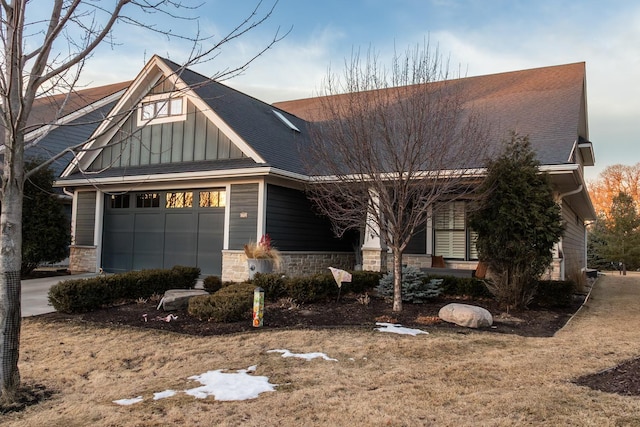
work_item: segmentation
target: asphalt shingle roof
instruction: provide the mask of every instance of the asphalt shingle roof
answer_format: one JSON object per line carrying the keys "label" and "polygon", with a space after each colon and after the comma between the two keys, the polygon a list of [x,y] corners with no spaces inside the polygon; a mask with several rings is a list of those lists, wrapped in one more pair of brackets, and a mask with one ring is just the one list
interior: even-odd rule
{"label": "asphalt shingle roof", "polygon": [[[164,60],[179,76],[224,121],[271,166],[291,172],[304,173],[304,167],[299,154],[309,142],[307,122],[293,115],[222,84],[211,80],[206,77],[187,69],[180,70],[178,65],[168,60]],[[300,132],[294,131],[274,114],[274,110],[280,111]]]}
{"label": "asphalt shingle roof", "polygon": [[[584,97],[585,63],[563,65],[459,79],[446,82],[463,94],[466,107],[479,109],[484,113],[492,131],[491,143],[495,146],[489,151],[497,151],[501,142],[514,130],[523,135],[528,135],[541,163],[545,165],[558,165],[570,163],[571,150],[579,136],[587,139],[588,135],[579,135],[581,115],[586,113],[583,109]],[[116,168],[103,172],[97,176],[106,177],[171,173],[269,166],[291,172],[304,174],[305,170],[302,153],[310,142],[309,131],[314,123],[324,120],[320,97],[281,102],[270,105],[190,70],[186,69],[167,59],[162,59],[198,96],[250,146],[265,160],[266,164],[258,164],[249,159],[241,159],[234,161],[210,161],[154,165],[123,169]],[[300,132],[293,130],[274,114],[274,110],[281,112]],[[74,174],[67,179],[79,178],[80,174]],[[478,166],[482,166],[483,159],[478,159]],[[352,95],[335,95],[339,98]]]}
{"label": "asphalt shingle roof", "polygon": [[[463,95],[467,107],[475,107],[484,114],[491,128],[493,148],[498,148],[500,142],[509,136],[510,131],[514,130],[523,135],[529,135],[531,142],[540,162],[545,165],[556,165],[569,163],[572,148],[578,137],[588,138],[588,135],[579,135],[579,130],[584,98],[585,68],[584,62],[564,65],[458,79],[447,82],[458,89]],[[328,118],[323,115],[322,105],[322,97],[276,102],[275,106],[310,122],[322,121]],[[333,95],[339,99],[348,95]]]}

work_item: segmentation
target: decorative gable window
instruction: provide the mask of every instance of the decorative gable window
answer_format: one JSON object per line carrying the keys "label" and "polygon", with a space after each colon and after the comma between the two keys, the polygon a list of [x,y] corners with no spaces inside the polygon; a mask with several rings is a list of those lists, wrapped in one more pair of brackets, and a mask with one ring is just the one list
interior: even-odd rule
{"label": "decorative gable window", "polygon": [[165,123],[176,121],[181,121],[186,119],[186,99],[182,96],[167,94],[150,95],[143,99],[138,110],[138,125]]}

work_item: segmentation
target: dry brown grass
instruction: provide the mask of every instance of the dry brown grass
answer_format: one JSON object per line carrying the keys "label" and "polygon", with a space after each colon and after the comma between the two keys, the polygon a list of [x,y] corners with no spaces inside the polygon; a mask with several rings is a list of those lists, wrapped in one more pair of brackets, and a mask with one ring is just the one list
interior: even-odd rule
{"label": "dry brown grass", "polygon": [[[156,331],[109,328],[60,323],[50,324],[36,318],[24,320],[20,368],[24,382],[42,384],[57,391],[53,398],[22,412],[0,416],[2,426],[155,426],[178,425],[201,426],[323,425],[342,426],[360,425],[419,426],[479,425],[488,426],[534,425],[616,426],[640,424],[640,398],[603,393],[574,385],[571,379],[607,368],[640,354],[640,309],[640,275],[612,276],[600,280],[583,310],[553,338],[532,338],[476,332],[466,334],[438,332],[414,337],[360,330],[280,331],[204,338],[175,335]],[[241,370],[257,363],[257,375],[267,375],[272,383],[280,384],[275,393],[266,393],[253,400],[223,403],[210,398],[199,400],[183,395],[152,402],[152,394],[169,388],[179,390],[196,386],[185,378],[213,369]],[[295,352],[324,352],[340,362],[283,358],[266,350],[284,347]],[[116,406],[112,400],[143,395],[145,402],[128,407]]]}

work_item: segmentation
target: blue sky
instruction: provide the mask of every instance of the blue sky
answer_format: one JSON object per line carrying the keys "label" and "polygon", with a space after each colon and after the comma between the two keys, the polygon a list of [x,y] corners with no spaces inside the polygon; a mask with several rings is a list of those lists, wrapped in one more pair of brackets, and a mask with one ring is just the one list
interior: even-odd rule
{"label": "blue sky", "polygon": [[[640,2],[633,0],[584,1],[537,0],[280,0],[271,18],[263,25],[225,48],[215,60],[193,68],[206,75],[240,63],[263,46],[279,27],[281,32],[291,31],[289,35],[255,62],[244,74],[226,83],[265,102],[272,102],[312,96],[318,92],[329,66],[337,72],[354,49],[376,48],[382,59],[390,58],[395,46],[402,50],[428,39],[450,58],[452,68],[464,75],[471,76],[584,61],[587,65],[587,87],[590,138],[594,144],[597,165],[586,170],[587,179],[593,179],[606,166],[619,163],[632,165],[640,161],[639,135],[640,117]],[[119,25],[115,34],[119,46],[102,46],[88,62],[82,80],[84,84],[98,85],[134,78],[148,58],[155,53],[179,62],[186,59],[189,46],[176,40],[169,41],[159,35]],[[192,4],[204,4],[190,15],[199,16],[198,24],[203,33],[220,36],[227,32],[256,6],[254,0],[195,0]],[[196,21],[169,21],[160,16],[152,15],[143,17],[183,33],[194,33]],[[272,3],[268,2],[261,7],[263,11]]]}

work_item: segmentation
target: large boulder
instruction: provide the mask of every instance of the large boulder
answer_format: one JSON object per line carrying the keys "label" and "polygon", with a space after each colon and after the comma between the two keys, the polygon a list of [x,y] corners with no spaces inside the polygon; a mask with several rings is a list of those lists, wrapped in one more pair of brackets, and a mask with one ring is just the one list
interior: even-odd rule
{"label": "large boulder", "polygon": [[167,290],[164,295],[162,299],[160,304],[165,311],[173,311],[182,309],[188,307],[188,302],[191,297],[202,295],[206,295],[210,294],[206,291],[201,289],[175,289],[171,290]]}
{"label": "large boulder", "polygon": [[453,323],[460,326],[472,328],[490,327],[493,323],[493,318],[489,311],[481,307],[466,304],[450,303],[440,309],[439,316],[443,321]]}

